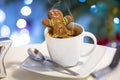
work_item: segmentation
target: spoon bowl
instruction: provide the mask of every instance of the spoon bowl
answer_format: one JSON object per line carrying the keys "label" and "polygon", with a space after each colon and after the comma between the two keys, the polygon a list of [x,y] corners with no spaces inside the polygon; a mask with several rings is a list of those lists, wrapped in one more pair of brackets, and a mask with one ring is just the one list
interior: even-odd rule
{"label": "spoon bowl", "polygon": [[37,61],[41,61],[45,60],[45,59],[41,52],[34,48],[29,48],[28,51],[29,56],[33,59]]}

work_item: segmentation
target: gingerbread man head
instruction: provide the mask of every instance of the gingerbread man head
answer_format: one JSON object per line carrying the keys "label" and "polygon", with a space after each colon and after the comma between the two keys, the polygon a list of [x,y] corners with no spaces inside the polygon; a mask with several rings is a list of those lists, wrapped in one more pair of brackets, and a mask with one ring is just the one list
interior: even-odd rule
{"label": "gingerbread man head", "polygon": [[53,19],[57,18],[62,19],[63,18],[63,14],[60,10],[56,9],[53,9],[49,11],[48,14],[49,19]]}

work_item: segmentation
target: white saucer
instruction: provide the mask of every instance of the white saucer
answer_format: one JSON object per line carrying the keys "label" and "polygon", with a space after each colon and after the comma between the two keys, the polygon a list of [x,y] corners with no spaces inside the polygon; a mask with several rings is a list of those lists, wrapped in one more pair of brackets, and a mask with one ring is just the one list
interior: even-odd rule
{"label": "white saucer", "polygon": [[[70,68],[70,69],[79,73],[81,75],[75,76],[70,75],[68,72],[67,72],[63,70],[56,66],[53,66],[51,63],[47,62],[41,62],[43,63],[37,62],[35,61],[30,59],[29,57],[24,61],[23,62],[21,65],[22,68],[27,70],[30,71],[41,74],[55,77],[71,78],[82,78],[86,77],[96,70],[100,69],[107,66],[111,63],[113,57],[116,50],[117,49],[103,46],[97,45],[94,51],[87,57],[83,59],[83,65],[80,60],[80,62],[77,66]],[[44,52],[44,55],[48,57],[49,55],[47,49],[46,44],[45,42],[41,44],[39,48],[39,49],[43,54]],[[87,50],[93,46],[94,45],[85,43],[85,50]],[[108,60],[106,59],[107,57],[108,59]],[[102,65],[104,66],[101,66]]]}

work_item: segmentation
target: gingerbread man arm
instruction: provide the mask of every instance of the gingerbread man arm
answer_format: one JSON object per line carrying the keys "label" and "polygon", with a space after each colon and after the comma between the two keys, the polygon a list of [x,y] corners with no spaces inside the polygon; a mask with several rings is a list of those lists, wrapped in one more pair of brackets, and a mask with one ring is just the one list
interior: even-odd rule
{"label": "gingerbread man arm", "polygon": [[73,21],[73,18],[70,16],[68,15],[63,18],[65,19],[67,24],[68,24]]}
{"label": "gingerbread man arm", "polygon": [[44,18],[42,21],[42,24],[47,27],[50,27],[51,28],[50,20],[48,18]]}

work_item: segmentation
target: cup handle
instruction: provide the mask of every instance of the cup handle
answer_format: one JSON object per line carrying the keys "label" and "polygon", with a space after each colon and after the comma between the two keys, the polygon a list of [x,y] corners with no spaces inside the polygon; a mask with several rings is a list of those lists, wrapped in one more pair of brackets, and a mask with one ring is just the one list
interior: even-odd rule
{"label": "cup handle", "polygon": [[84,37],[86,37],[86,36],[91,38],[93,40],[94,44],[94,46],[88,51],[83,54],[79,55],[82,57],[84,57],[90,55],[91,53],[95,48],[97,44],[97,39],[96,38],[92,33],[88,32],[84,32]]}

